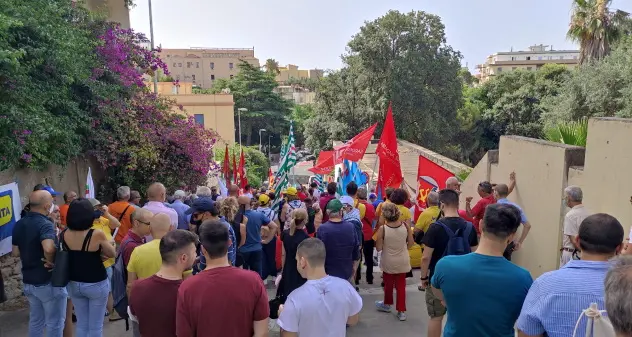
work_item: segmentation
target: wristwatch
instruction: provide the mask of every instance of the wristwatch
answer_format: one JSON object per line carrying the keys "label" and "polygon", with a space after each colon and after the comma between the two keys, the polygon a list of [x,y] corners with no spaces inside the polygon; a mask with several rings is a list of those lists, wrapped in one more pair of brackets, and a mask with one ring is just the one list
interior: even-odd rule
{"label": "wristwatch", "polygon": [[424,281],[428,280],[429,278],[429,276],[425,276],[427,277],[421,277],[421,280]]}

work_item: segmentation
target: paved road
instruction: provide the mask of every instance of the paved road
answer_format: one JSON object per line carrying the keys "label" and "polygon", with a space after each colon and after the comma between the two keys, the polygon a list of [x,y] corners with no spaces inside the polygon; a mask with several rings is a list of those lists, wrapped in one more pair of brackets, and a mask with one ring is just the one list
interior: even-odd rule
{"label": "paved road", "polygon": [[[419,275],[417,270],[414,278],[408,279],[407,294],[408,321],[402,322],[398,321],[394,314],[377,312],[374,305],[375,300],[381,300],[383,296],[379,283],[380,277],[376,272],[375,285],[362,284],[360,286],[360,293],[364,301],[364,305],[361,313],[360,322],[357,326],[348,329],[347,336],[352,337],[388,336],[407,337],[415,337],[426,336],[428,318],[424,300],[424,293],[417,290],[416,281]],[[28,309],[12,312],[0,312],[0,337],[16,337],[27,336],[28,318]],[[124,323],[120,322],[111,323],[106,321],[104,328],[104,337],[126,337],[131,336],[131,332],[125,332]],[[271,323],[271,332],[270,337],[278,337],[278,327]],[[270,288],[268,296],[273,296],[274,292]]]}

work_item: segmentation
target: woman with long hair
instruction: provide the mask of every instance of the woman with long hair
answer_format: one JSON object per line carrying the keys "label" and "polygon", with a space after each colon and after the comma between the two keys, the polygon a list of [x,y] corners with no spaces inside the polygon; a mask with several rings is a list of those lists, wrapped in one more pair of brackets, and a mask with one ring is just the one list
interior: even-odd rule
{"label": "woman with long hair", "polygon": [[394,203],[384,203],[382,209],[382,215],[385,219],[385,223],[377,233],[376,247],[377,251],[381,253],[380,267],[383,272],[384,286],[384,301],[376,301],[376,306],[379,311],[390,312],[393,304],[393,293],[394,287],[397,294],[396,310],[398,311],[397,316],[400,321],[406,321],[406,274],[411,270],[410,259],[408,251],[414,244],[411,228],[401,221],[401,217],[400,208]]}
{"label": "woman with long hair", "polygon": [[113,239],[109,240],[102,230],[92,228],[95,220],[102,215],[95,211],[91,200],[81,198],[74,201],[70,204],[67,215],[67,229],[60,234],[60,242],[64,250],[69,252],[69,277],[68,292],[72,300],[77,318],[76,333],[78,337],[103,336],[103,324],[110,288],[110,283],[102,260],[114,258],[116,253]]}
{"label": "woman with long hair", "polygon": [[282,247],[282,272],[281,285],[280,289],[285,298],[294,290],[303,285],[307,281],[299,273],[297,269],[296,253],[299,244],[309,237],[305,229],[308,219],[308,212],[304,209],[297,209],[292,212],[292,222],[289,229],[283,231],[281,235]]}
{"label": "woman with long hair", "polygon": [[231,224],[235,233],[236,239],[238,242],[238,248],[245,244],[246,236],[246,229],[247,219],[243,213],[239,214],[240,208],[237,199],[233,197],[229,197],[220,201],[220,214],[225,220]]}

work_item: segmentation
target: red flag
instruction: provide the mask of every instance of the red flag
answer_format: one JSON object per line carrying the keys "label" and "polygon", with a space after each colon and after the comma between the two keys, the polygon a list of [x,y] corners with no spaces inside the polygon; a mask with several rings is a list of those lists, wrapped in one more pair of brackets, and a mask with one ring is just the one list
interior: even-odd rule
{"label": "red flag", "polygon": [[226,185],[229,186],[231,183],[230,171],[230,167],[229,150],[228,145],[226,145],[225,156],[224,155],[223,171],[224,177],[226,181]]}
{"label": "red flag", "polygon": [[318,158],[316,163],[313,167],[308,170],[316,174],[329,174],[333,169],[335,165],[334,160],[334,151],[321,151]]}
{"label": "red flag", "polygon": [[233,159],[233,180],[234,184],[238,184],[238,180],[237,176],[238,174],[236,160],[235,154],[234,151],[232,155]]}
{"label": "red flag", "polygon": [[399,158],[397,140],[393,117],[392,108],[391,103],[389,105],[382,134],[377,147],[377,155],[379,158],[379,172],[378,183],[383,190],[389,187],[399,188],[403,180]]}
{"label": "red flag", "polygon": [[[425,157],[420,155],[418,161],[418,172],[417,177],[418,189],[416,201],[418,206],[426,207],[427,196],[432,190],[436,191],[446,188],[445,181],[454,175],[453,173]],[[415,216],[418,217],[417,211]]]}
{"label": "red flag", "polygon": [[340,158],[355,162],[360,161],[363,157],[366,151],[368,144],[372,137],[377,126],[377,122],[375,124],[360,133],[347,142],[341,150]]}
{"label": "red flag", "polygon": [[244,153],[242,148],[241,152],[239,166],[239,174],[240,178],[239,185],[241,189],[244,189],[247,184],[248,184],[248,180],[246,176],[245,163],[245,158]]}

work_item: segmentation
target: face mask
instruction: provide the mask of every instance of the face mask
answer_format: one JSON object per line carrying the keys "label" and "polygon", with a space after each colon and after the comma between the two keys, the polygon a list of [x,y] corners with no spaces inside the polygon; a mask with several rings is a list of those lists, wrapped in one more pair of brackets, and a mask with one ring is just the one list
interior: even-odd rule
{"label": "face mask", "polygon": [[103,212],[99,210],[95,210],[94,213],[94,218],[96,219],[100,218],[103,214]]}

